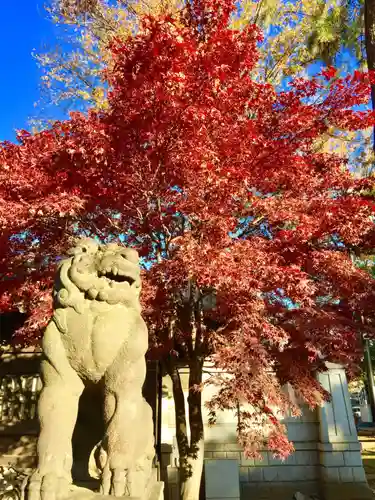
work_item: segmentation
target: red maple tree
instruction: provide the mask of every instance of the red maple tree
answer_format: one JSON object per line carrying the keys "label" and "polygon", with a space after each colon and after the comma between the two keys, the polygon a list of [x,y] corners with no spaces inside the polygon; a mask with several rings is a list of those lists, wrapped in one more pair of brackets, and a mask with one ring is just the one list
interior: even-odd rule
{"label": "red maple tree", "polygon": [[[282,388],[288,382],[300,398],[313,407],[326,396],[315,378],[328,361],[342,363],[352,370],[360,357],[359,333],[373,334],[374,279],[353,265],[349,253],[365,253],[375,246],[374,202],[367,192],[372,189],[371,179],[354,179],[342,158],[319,152],[316,141],[331,127],[352,130],[374,126],[374,113],[355,109],[369,100],[369,75],[359,72],[339,79],[331,69],[311,80],[295,79],[284,92],[251,77],[257,60],[257,42],[262,36],[254,25],[239,31],[229,29],[229,19],[234,7],[232,0],[191,0],[177,17],[145,17],[141,33],[125,42],[113,40],[114,67],[105,75],[110,89],[108,111],[77,114],[36,135],[20,132],[19,144],[3,143],[0,150],[0,309],[21,307],[31,314],[26,326],[18,334],[18,339],[37,339],[50,313],[50,291],[55,262],[76,235],[94,235],[104,240],[121,238],[138,249],[145,258],[144,313],[148,320],[153,355],[162,360],[173,381],[183,500],[196,499],[202,465],[203,435],[201,404],[202,365],[207,358],[228,375],[214,378],[219,391],[209,404],[213,420],[218,409],[232,408],[239,412],[238,434],[247,453],[253,453],[265,444],[283,457],[292,450],[276,410],[299,413]],[[190,442],[187,436],[183,394],[178,369],[181,363],[189,366],[189,408]]]}

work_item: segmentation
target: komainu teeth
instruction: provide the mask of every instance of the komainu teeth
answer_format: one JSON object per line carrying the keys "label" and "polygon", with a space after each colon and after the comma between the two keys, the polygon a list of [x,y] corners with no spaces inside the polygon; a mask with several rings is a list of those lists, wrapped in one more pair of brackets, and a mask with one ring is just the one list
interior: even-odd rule
{"label": "komainu teeth", "polygon": [[113,267],[112,270],[113,275],[117,275],[118,273],[118,268],[117,267]]}
{"label": "komainu teeth", "polygon": [[88,290],[88,294],[91,299],[96,299],[96,298],[98,294],[98,290],[94,289],[96,288],[91,288]]}

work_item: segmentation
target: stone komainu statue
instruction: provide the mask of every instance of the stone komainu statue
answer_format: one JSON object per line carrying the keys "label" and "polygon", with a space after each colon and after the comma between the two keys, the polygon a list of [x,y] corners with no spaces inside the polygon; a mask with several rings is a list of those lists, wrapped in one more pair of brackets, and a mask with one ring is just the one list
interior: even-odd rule
{"label": "stone komainu statue", "polygon": [[79,398],[87,383],[102,383],[104,388],[104,415],[106,431],[100,445],[99,460],[101,472],[101,493],[105,495],[143,497],[151,476],[154,446],[152,410],[141,394],[146,372],[145,354],[148,347],[148,335],[147,328],[141,316],[139,297],[141,286],[138,253],[132,249],[110,244],[100,246],[91,240],[81,240],[69,253],[70,257],[61,262],[53,291],[54,305],[54,314],[46,329],[43,340],[44,358],[42,362],[43,389],[39,400],[39,416],[41,429],[38,444],[38,468],[30,478],[27,496],[29,500],[57,500],[68,496],[71,483],[72,453],[72,436],[77,416]]}

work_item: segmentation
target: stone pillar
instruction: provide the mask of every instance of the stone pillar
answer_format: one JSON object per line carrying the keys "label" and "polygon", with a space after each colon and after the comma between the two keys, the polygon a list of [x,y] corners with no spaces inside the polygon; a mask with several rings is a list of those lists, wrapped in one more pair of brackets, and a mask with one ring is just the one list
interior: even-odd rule
{"label": "stone pillar", "polygon": [[327,363],[328,372],[319,374],[318,379],[322,385],[331,395],[331,401],[324,404],[319,410],[319,441],[318,445],[320,460],[321,484],[325,500],[337,499],[344,500],[358,500],[374,498],[372,492],[368,486],[361,458],[361,448],[359,442],[352,412],[345,370],[339,365]]}
{"label": "stone pillar", "polygon": [[220,459],[216,460],[209,459],[205,461],[205,486],[206,500],[240,500],[239,464],[237,460]]}

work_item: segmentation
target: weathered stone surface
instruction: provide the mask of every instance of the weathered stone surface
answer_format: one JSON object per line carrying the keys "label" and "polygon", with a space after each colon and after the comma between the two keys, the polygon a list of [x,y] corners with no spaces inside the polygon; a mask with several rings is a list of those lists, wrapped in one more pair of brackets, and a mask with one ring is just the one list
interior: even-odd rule
{"label": "weathered stone surface", "polygon": [[[72,437],[77,415],[79,398],[86,385],[97,384],[103,389],[105,432],[96,452],[96,460],[100,473],[102,494],[143,499],[151,478],[154,446],[152,410],[141,395],[146,372],[145,354],[148,347],[148,332],[141,315],[139,296],[141,285],[138,255],[134,250],[113,244],[100,246],[92,240],[81,240],[69,253],[70,256],[61,262],[54,289],[54,315],[46,329],[43,340],[42,376],[44,385],[39,401],[40,436],[38,443],[38,466],[30,480],[28,488],[28,500],[53,500],[57,498],[71,498]],[[73,493],[79,495],[92,495],[86,498],[104,498],[87,490]]]}

